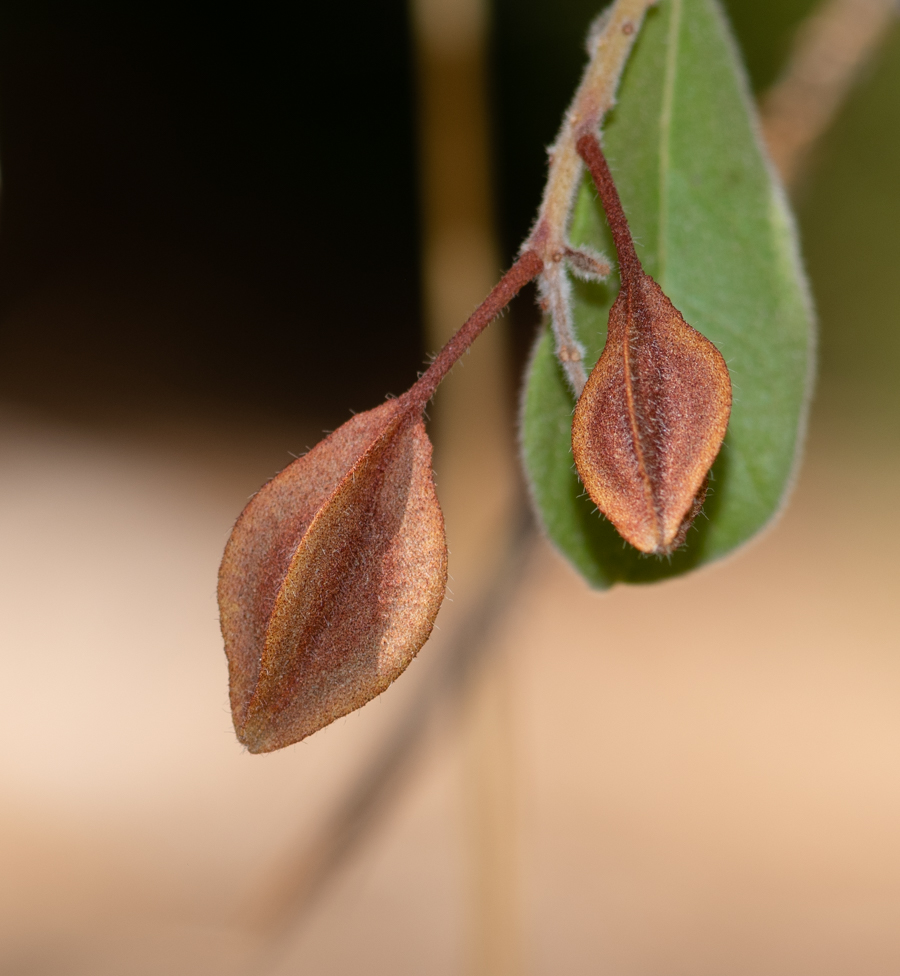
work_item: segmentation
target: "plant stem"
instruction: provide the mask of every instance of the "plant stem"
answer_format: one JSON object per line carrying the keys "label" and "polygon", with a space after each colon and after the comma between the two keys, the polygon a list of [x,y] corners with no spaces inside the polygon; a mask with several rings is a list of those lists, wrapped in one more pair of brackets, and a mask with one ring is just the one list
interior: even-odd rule
{"label": "plant stem", "polygon": [[636,282],[644,272],[634,247],[632,235],[613,179],[598,139],[594,132],[582,134],[576,144],[578,153],[587,165],[600,195],[612,234],[618,257],[620,276],[624,288]]}
{"label": "plant stem", "polygon": [[[581,136],[594,133],[613,102],[623,69],[647,10],[656,0],[616,0],[595,40],[591,59],[552,151],[547,184],[534,229],[523,245],[520,257],[476,311],[444,347],[423,375],[404,396],[411,410],[422,410],[444,377],[477,337],[524,285],[540,275],[542,297],[551,311],[557,338],[557,353],[576,394],[580,394],[586,380],[580,345],[572,329],[566,273],[561,264],[571,250],[567,242],[567,225],[583,167],[576,144]],[[628,261],[615,238],[622,269]],[[640,266],[632,245],[631,252],[639,272]],[[627,223],[622,213],[622,223],[627,234]]]}
{"label": "plant stem", "polygon": [[589,63],[572,103],[566,113],[563,125],[550,153],[550,165],[547,183],[535,227],[523,248],[537,250],[545,260],[559,260],[566,245],[566,230],[574,196],[582,171],[581,161],[576,148],[577,139],[584,133],[597,130],[607,111],[615,104],[615,95],[623,70],[648,8],[654,4],[656,0],[617,0],[609,12],[607,22],[596,38]]}
{"label": "plant stem", "polygon": [[[540,275],[542,297],[551,311],[557,338],[557,352],[576,394],[580,394],[586,379],[580,345],[572,329],[566,273],[561,264],[571,250],[567,242],[567,227],[578,183],[583,170],[577,144],[582,136],[593,135],[614,100],[620,77],[647,10],[656,0],[616,0],[594,42],[591,59],[552,151],[547,184],[534,229],[523,245],[520,257],[475,312],[444,347],[423,375],[404,396],[411,410],[422,410],[444,377],[476,338],[525,284]],[[639,272],[640,266],[632,244],[629,256],[615,237],[623,274],[631,255]],[[627,231],[627,222],[618,203],[622,226]]]}
{"label": "plant stem", "polygon": [[573,330],[566,271],[562,265],[569,247],[567,237],[569,220],[583,168],[576,144],[581,135],[596,132],[606,113],[614,105],[616,92],[625,65],[646,13],[656,0],[616,0],[592,43],[591,58],[550,154],[550,165],[543,198],[534,228],[523,246],[523,251],[532,250],[538,253],[546,266],[540,282],[541,296],[551,315],[556,341],[556,351],[575,395],[579,396],[586,380],[586,372],[581,357],[581,347]]}
{"label": "plant stem", "polygon": [[441,381],[478,336],[524,286],[535,278],[543,268],[543,261],[533,250],[526,250],[493,289],[488,296],[443,348],[422,376],[405,395],[412,409],[421,410],[432,396]]}

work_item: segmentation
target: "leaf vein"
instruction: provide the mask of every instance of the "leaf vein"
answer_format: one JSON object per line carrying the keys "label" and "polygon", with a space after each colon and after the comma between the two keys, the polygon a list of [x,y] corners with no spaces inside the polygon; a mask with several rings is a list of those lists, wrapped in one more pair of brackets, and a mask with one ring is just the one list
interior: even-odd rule
{"label": "leaf vein", "polygon": [[678,63],[680,32],[683,4],[683,0],[671,0],[671,8],[660,121],[659,178],[659,212],[657,254],[657,268],[660,286],[664,286],[668,246],[668,223],[669,211],[668,176],[670,165],[670,152],[672,113],[675,85]]}

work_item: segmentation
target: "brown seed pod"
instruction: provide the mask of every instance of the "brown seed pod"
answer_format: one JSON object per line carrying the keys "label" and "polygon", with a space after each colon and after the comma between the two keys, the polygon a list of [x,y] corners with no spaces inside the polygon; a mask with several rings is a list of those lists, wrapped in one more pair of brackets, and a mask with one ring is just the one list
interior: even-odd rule
{"label": "brown seed pod", "polygon": [[218,596],[229,671],[232,715],[238,738],[252,753],[267,752],[298,741],[379,695],[404,670],[430,635],[446,587],[447,557],[443,519],[434,488],[431,464],[432,449],[421,416],[421,407],[402,397],[354,417],[258,491],[239,517],[226,548],[219,573]]}
{"label": "brown seed pod", "polygon": [[573,425],[573,452],[579,473],[593,501],[627,541],[645,553],[667,553],[677,548],[700,506],[694,504],[723,440],[730,410],[730,385],[724,361],[713,345],[686,323],[653,279],[646,275],[622,290],[610,312],[607,344],[577,404]]}
{"label": "brown seed pod", "polygon": [[543,266],[540,256],[526,250],[406,394],[350,420],[262,488],[238,518],[220,565],[218,593],[221,623],[229,666],[232,717],[239,740],[253,753],[272,751],[300,740],[369,701],[399,676],[429,637],[446,589],[447,555],[443,519],[435,491],[431,467],[432,450],[421,413],[445,375],[486,326]]}
{"label": "brown seed pod", "polygon": [[712,343],[687,324],[657,284],[640,266],[615,187],[596,137],[582,136],[577,147],[587,162],[601,195],[618,252],[622,287],[610,313],[606,345],[580,396],[573,421],[573,453],[579,474],[592,500],[628,542],[645,553],[668,554],[681,544],[704,499],[708,472],[720,449],[726,431],[731,405],[731,384],[725,361]]}

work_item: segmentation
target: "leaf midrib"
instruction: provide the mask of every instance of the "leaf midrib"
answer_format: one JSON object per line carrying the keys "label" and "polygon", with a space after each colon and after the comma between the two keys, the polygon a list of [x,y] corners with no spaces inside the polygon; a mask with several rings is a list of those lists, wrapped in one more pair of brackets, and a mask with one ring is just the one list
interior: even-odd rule
{"label": "leaf midrib", "polygon": [[670,154],[672,111],[679,50],[683,0],[671,0],[671,8],[660,121],[659,176],[659,212],[657,255],[657,270],[660,285],[664,287],[668,250],[668,226],[669,200],[668,173],[670,161]]}

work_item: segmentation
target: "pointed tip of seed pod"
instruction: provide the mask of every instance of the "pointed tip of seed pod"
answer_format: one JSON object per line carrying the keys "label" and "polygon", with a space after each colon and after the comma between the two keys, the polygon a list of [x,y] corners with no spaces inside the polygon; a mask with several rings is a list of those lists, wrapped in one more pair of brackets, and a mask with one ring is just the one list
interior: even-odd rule
{"label": "pointed tip of seed pod", "polygon": [[706,476],[721,447],[730,414],[731,388],[727,367],[715,346],[686,323],[654,280],[641,272],[639,279],[622,289],[611,310],[607,344],[580,397],[573,422],[573,452],[579,474],[592,500],[626,540],[644,553],[666,555],[680,546],[702,503]]}
{"label": "pointed tip of seed pod", "polygon": [[431,476],[431,446],[420,415],[401,398],[354,417],[266,485],[245,508],[226,547],[219,575],[219,605],[229,667],[232,713],[238,739],[253,753],[272,751],[298,741],[369,701],[400,675],[430,635],[446,587],[447,555],[442,516]]}

